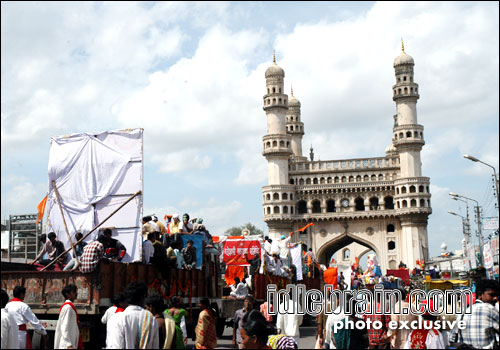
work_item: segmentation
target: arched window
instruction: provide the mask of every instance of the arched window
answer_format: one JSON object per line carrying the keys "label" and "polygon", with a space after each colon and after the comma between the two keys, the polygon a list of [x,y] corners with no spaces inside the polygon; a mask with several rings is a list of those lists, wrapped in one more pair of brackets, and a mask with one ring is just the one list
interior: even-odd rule
{"label": "arched window", "polygon": [[370,210],[378,210],[379,208],[379,201],[377,197],[373,197],[369,199],[370,205]]}
{"label": "arched window", "polygon": [[396,247],[395,242],[393,241],[389,241],[388,244],[388,250],[394,250]]}
{"label": "arched window", "polygon": [[361,182],[362,179],[360,175],[359,174],[356,178],[356,182]]}
{"label": "arched window", "polygon": [[294,212],[294,207],[292,206],[290,207],[291,213],[292,215]]}
{"label": "arched window", "polygon": [[289,183],[292,185],[294,185],[294,179],[290,179]]}
{"label": "arched window", "polygon": [[288,194],[287,193],[283,193],[282,196],[282,200],[288,200]]}
{"label": "arched window", "polygon": [[288,206],[283,206],[283,214],[288,214]]}
{"label": "arched window", "polygon": [[273,200],[279,200],[279,194],[278,193],[274,193],[273,196]]}
{"label": "arched window", "polygon": [[358,211],[363,211],[365,210],[364,199],[360,197],[359,197],[355,199],[355,210]]}
{"label": "arched window", "polygon": [[349,176],[349,182],[354,182],[354,176]]}
{"label": "arched window", "polygon": [[422,193],[424,192],[424,186],[420,185],[422,186],[419,186],[419,192]]}
{"label": "arched window", "polygon": [[273,211],[274,214],[280,214],[280,210],[279,206],[274,206]]}
{"label": "arched window", "polygon": [[269,207],[267,207],[267,214],[271,214],[271,208]]}
{"label": "arched window", "polygon": [[277,92],[276,91],[275,87],[272,88],[273,93]]}
{"label": "arched window", "polygon": [[316,178],[313,179],[313,184],[318,184],[318,179]]}
{"label": "arched window", "polygon": [[388,224],[387,227],[387,232],[395,232],[395,228],[393,224]]}
{"label": "arched window", "polygon": [[346,182],[346,176],[344,176],[341,178],[341,182],[344,183]]}
{"label": "arched window", "polygon": [[315,213],[321,213],[321,204],[319,200],[316,200],[312,202],[312,212]]}
{"label": "arched window", "polygon": [[401,193],[403,194],[407,193],[406,187],[404,186],[402,186],[401,189]]}
{"label": "arched window", "polygon": [[400,132],[399,137],[401,139],[405,138],[404,137],[404,133],[402,132]]}
{"label": "arched window", "polygon": [[404,93],[407,94],[408,90],[406,86],[404,89]]}
{"label": "arched window", "polygon": [[398,186],[396,189],[396,193],[398,196],[400,192]]}
{"label": "arched window", "polygon": [[425,201],[426,200],[422,199],[420,201],[420,207],[425,207]]}
{"label": "arched window", "polygon": [[415,199],[412,199],[410,203],[411,205],[411,207],[416,207],[417,205],[417,203]]}
{"label": "arched window", "polygon": [[403,208],[407,208],[408,206],[407,201],[405,200],[402,201],[402,206]]}
{"label": "arched window", "polygon": [[416,187],[412,185],[411,187],[410,185],[409,192],[411,193],[415,193],[416,191]]}
{"label": "arched window", "polygon": [[397,201],[397,205],[398,209],[401,208],[400,205],[400,201]]}
{"label": "arched window", "polygon": [[300,178],[302,179],[299,179],[299,185],[304,185],[304,179]]}
{"label": "arched window", "polygon": [[384,198],[384,203],[385,209],[394,209],[394,205],[393,198],[394,197],[388,196]]}
{"label": "arched window", "polygon": [[369,180],[369,176],[368,175],[364,175],[363,180],[365,181],[363,182],[368,182]]}
{"label": "arched window", "polygon": [[269,142],[266,143],[266,148],[270,148],[271,147],[271,143]]}
{"label": "arched window", "polygon": [[290,200],[293,200],[293,194],[290,194]]}
{"label": "arched window", "polygon": [[371,175],[371,181],[376,181],[377,180],[377,176],[375,175]]}
{"label": "arched window", "polygon": [[284,141],[280,141],[279,143],[280,147],[285,147],[285,145]]}
{"label": "arched window", "polygon": [[349,260],[350,258],[350,250],[346,248],[346,249],[343,250],[343,260]]}
{"label": "arched window", "polygon": [[320,178],[320,184],[325,184],[325,178],[321,177],[323,178]]}
{"label": "arched window", "polygon": [[384,175],[383,174],[379,174],[378,179],[379,181],[383,181],[384,179]]}
{"label": "arched window", "polygon": [[337,175],[334,179],[334,183],[339,183],[339,178]]}
{"label": "arched window", "polygon": [[271,199],[271,197],[269,193],[266,195],[266,199],[269,200]]}
{"label": "arched window", "polygon": [[277,141],[273,141],[273,147],[277,147],[278,143],[277,145]]}
{"label": "arched window", "polygon": [[332,182],[332,178],[330,177],[327,178],[327,183],[331,184]]}
{"label": "arched window", "polygon": [[327,212],[336,212],[335,201],[333,200],[328,200],[327,203]]}
{"label": "arched window", "polygon": [[306,179],[306,184],[309,185],[311,184],[311,179],[309,178]]}
{"label": "arched window", "polygon": [[300,214],[306,214],[307,212],[307,205],[306,201],[302,200],[297,203],[297,213]]}
{"label": "arched window", "polygon": [[407,137],[410,138],[412,137],[412,132],[410,131],[409,130],[406,134]]}

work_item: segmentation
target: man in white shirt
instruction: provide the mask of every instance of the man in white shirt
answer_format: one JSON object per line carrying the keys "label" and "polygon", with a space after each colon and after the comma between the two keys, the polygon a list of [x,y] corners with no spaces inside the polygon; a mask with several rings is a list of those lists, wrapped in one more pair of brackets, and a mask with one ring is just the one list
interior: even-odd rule
{"label": "man in white shirt", "polygon": [[116,339],[116,335],[118,331],[117,324],[120,317],[123,312],[128,305],[125,300],[125,293],[119,292],[113,297],[114,305],[107,310],[101,321],[102,323],[106,324],[106,348],[109,349],[117,348],[117,345],[112,342]]}
{"label": "man in white shirt", "polygon": [[272,254],[271,250],[272,244],[272,240],[267,236],[265,236],[264,241],[265,239],[264,246],[264,250],[270,255]]}
{"label": "man in white shirt", "polygon": [[79,323],[77,311],[73,303],[77,296],[77,287],[73,284],[69,284],[62,289],[62,294],[66,300],[61,307],[59,313],[59,317],[57,322],[54,340],[54,349],[83,349],[83,343],[80,335],[78,323]]}
{"label": "man in white shirt", "polygon": [[192,223],[189,222],[189,216],[186,212],[184,215],[183,213],[182,221],[179,225],[179,232],[183,233],[187,233],[189,234],[193,233],[194,228]]}
{"label": "man in white shirt", "polygon": [[293,300],[292,295],[290,295],[290,302],[286,304],[286,299],[281,305],[281,310],[285,310],[284,306],[288,306],[288,311],[282,314],[278,312],[276,327],[279,333],[284,335],[293,337],[296,343],[299,344],[300,334],[299,327],[302,323],[303,319],[303,315],[298,314],[298,306],[297,302]]}
{"label": "man in white shirt", "polygon": [[119,349],[159,349],[159,335],[158,324],[155,318],[151,312],[143,308],[144,302],[147,292],[147,285],[143,282],[134,281],[127,286],[125,293],[128,305],[124,312],[117,315],[112,318],[116,317],[116,328],[112,330],[113,334],[109,334],[110,338],[110,348]]}
{"label": "man in white shirt", "polygon": [[277,254],[273,254],[272,258],[269,260],[268,265],[268,272],[273,275],[281,276],[282,270],[282,264],[280,259],[278,255]]}
{"label": "man in white shirt", "polygon": [[283,265],[288,267],[290,266],[289,259],[289,253],[290,249],[288,245],[291,239],[291,236],[286,237],[285,235],[281,235],[281,237],[279,243],[279,250],[280,250],[279,254]]}
{"label": "man in white shirt", "polygon": [[19,329],[19,349],[31,349],[31,339],[27,330],[27,323],[30,323],[34,329],[39,330],[43,335],[45,344],[47,344],[48,338],[47,332],[29,306],[23,301],[25,297],[26,288],[21,286],[15,286],[13,293],[14,298],[4,307],[15,319]]}
{"label": "man in white shirt", "polygon": [[248,288],[246,284],[246,283],[240,281],[239,277],[235,277],[234,279],[235,283],[231,286],[231,290],[232,290],[229,297],[233,297],[237,299],[242,299],[246,297],[248,293]]}
{"label": "man in white shirt", "polygon": [[3,289],[1,289],[1,349],[19,349],[19,335],[18,326],[14,318],[5,308],[6,304],[8,303],[9,299],[7,292]]}
{"label": "man in white shirt", "polygon": [[147,240],[143,242],[142,253],[142,262],[146,264],[150,264],[150,259],[153,257],[154,253],[153,241],[155,240],[155,234],[153,233],[149,233],[147,237],[148,238]]}

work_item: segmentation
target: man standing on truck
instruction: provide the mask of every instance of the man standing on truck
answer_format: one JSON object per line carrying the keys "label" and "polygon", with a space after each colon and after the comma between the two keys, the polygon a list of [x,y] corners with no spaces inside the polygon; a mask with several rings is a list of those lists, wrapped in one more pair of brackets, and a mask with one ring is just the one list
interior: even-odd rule
{"label": "man standing on truck", "polygon": [[83,349],[83,343],[79,329],[79,320],[77,311],[73,303],[77,296],[77,287],[73,284],[69,284],[62,289],[62,294],[66,300],[62,305],[59,312],[59,316],[56,327],[54,342],[54,349]]}
{"label": "man standing on truck", "polygon": [[26,293],[26,288],[22,286],[16,286],[13,291],[14,298],[4,308],[11,314],[12,314],[19,328],[19,349],[32,349],[31,339],[27,330],[27,323],[30,323],[34,329],[39,330],[43,335],[45,344],[47,344],[48,340],[47,332],[29,306],[23,301]]}

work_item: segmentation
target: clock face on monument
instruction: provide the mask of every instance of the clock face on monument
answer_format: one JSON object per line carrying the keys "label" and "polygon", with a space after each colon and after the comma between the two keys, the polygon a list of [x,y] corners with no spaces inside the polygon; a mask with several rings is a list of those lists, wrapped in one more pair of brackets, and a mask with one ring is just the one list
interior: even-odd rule
{"label": "clock face on monument", "polygon": [[349,200],[347,199],[343,199],[341,202],[342,207],[346,208],[347,207],[349,206]]}

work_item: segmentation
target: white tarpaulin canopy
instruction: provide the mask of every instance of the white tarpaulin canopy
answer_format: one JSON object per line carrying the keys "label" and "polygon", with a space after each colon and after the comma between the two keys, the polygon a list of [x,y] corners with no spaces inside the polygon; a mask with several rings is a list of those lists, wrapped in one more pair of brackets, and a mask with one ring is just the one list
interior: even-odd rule
{"label": "white tarpaulin canopy", "polygon": [[[142,191],[142,155],[143,129],[128,129],[95,133],[82,133],[51,138],[48,173],[49,177],[47,232],[55,232],[59,240],[63,242],[66,248],[70,247],[56,195],[52,184],[54,180],[60,196],[64,216],[71,238],[75,242],[75,233],[79,231],[85,235],[107,218],[112,212],[138,191]],[[115,227],[112,236],[124,244],[128,250],[123,262],[141,261],[142,241],[140,233],[142,224],[142,195],[138,195],[102,225],[108,227]],[[84,240],[88,242],[95,240],[98,234],[97,230]]]}

